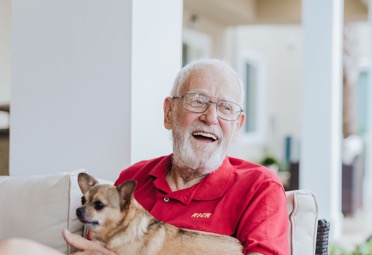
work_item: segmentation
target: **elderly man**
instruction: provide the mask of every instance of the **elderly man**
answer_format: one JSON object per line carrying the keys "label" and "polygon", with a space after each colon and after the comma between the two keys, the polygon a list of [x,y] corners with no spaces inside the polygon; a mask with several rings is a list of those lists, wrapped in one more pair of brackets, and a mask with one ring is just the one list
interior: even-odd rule
{"label": "elderly man", "polygon": [[[158,219],[179,227],[204,231],[233,236],[240,240],[244,247],[244,254],[277,254],[284,255],[288,254],[288,220],[285,199],[285,192],[278,178],[269,170],[256,164],[228,156],[228,150],[236,138],[245,118],[242,107],[244,95],[242,83],[234,71],[222,61],[211,59],[195,61],[189,64],[180,71],[176,79],[170,96],[164,100],[164,127],[172,131],[173,145],[173,154],[139,162],[122,171],[116,183],[117,186],[129,178],[137,181],[135,196],[139,203]],[[64,236],[67,242],[82,251],[75,254],[112,254],[98,244],[64,231]],[[43,248],[33,246],[40,253]]]}

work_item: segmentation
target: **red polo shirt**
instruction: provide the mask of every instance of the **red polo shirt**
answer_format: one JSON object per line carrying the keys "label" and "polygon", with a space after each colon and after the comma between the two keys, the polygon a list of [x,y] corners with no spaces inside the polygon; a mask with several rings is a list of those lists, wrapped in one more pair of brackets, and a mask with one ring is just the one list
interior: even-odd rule
{"label": "red polo shirt", "polygon": [[231,157],[227,157],[220,168],[207,176],[199,183],[189,188],[172,192],[165,178],[167,170],[170,169],[172,154],[154,159],[137,163],[122,171],[115,185],[122,184],[125,180],[132,179],[137,181],[135,196],[139,203],[157,219],[179,227],[233,236],[239,239],[245,247],[245,252],[259,252],[266,255],[288,255],[288,221],[285,192],[281,183],[273,172],[259,165]]}

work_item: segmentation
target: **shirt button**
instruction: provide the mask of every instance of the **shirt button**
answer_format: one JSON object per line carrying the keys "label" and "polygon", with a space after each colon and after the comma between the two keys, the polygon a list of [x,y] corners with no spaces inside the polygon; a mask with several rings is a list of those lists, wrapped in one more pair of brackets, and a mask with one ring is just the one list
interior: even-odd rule
{"label": "shirt button", "polygon": [[168,197],[164,197],[164,202],[169,202],[169,198]]}

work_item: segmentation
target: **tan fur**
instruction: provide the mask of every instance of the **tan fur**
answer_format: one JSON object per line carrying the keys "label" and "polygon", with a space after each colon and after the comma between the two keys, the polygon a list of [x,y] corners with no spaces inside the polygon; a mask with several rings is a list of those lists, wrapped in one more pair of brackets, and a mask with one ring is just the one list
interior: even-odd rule
{"label": "tan fur", "polygon": [[227,255],[241,255],[243,248],[240,242],[233,237],[209,233],[178,228],[160,221],[156,219],[139,204],[132,195],[136,185],[136,181],[128,181],[117,187],[109,185],[99,185],[97,181],[92,177],[85,173],[81,173],[78,177],[79,185],[83,193],[86,201],[84,205],[77,209],[77,215],[82,222],[90,227],[91,238],[95,240],[99,240],[104,246],[118,255]]}

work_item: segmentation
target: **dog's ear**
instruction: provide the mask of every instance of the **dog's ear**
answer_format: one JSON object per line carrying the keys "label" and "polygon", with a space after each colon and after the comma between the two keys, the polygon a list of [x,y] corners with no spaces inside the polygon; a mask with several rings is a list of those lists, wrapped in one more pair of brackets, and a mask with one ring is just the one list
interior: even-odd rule
{"label": "dog's ear", "polygon": [[81,190],[84,195],[91,187],[92,187],[97,184],[98,184],[98,181],[94,178],[86,173],[79,173],[78,178],[78,183]]}
{"label": "dog's ear", "polygon": [[120,194],[122,205],[122,209],[127,209],[129,206],[131,202],[136,185],[136,181],[132,180],[129,180],[118,186],[118,189]]}

